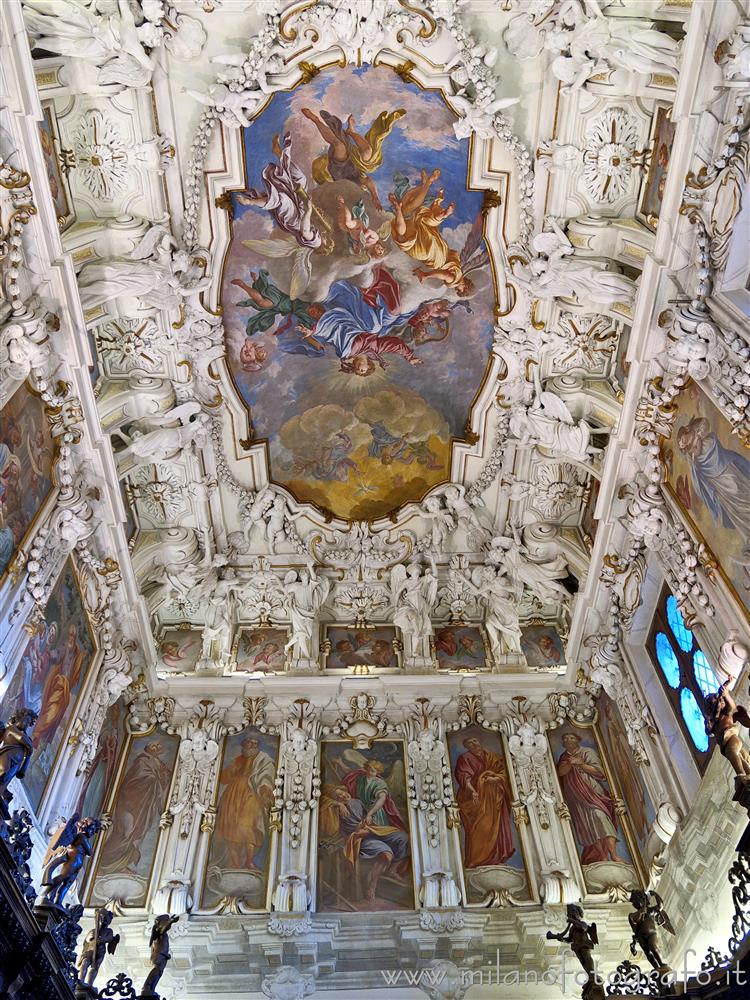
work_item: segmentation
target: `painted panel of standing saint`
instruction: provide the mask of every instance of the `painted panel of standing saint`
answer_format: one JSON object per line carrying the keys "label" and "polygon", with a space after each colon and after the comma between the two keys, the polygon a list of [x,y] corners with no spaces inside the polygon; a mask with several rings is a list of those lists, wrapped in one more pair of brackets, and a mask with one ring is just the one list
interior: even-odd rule
{"label": "painted panel of standing saint", "polygon": [[159,821],[167,803],[179,739],[159,730],[132,738],[130,743],[112,814],[112,826],[102,837],[90,902],[99,905],[115,897],[127,906],[141,906],[145,904],[149,881],[160,830]]}
{"label": "painted panel of standing saint", "polygon": [[203,906],[209,909],[228,897],[240,900],[250,907],[264,908],[266,896],[270,842],[269,819],[273,800],[279,742],[278,737],[251,728],[227,737],[220,776],[215,825],[209,850],[203,896]]}
{"label": "painted panel of standing saint", "polygon": [[256,439],[266,439],[271,476],[300,499],[350,519],[372,519],[420,497],[449,476],[453,440],[461,438],[489,365],[496,289],[483,234],[482,192],[468,187],[471,144],[455,137],[455,116],[439,93],[399,79],[389,67],[327,67],[309,84],[275,95],[245,131],[246,189],[231,193],[232,236],[223,277],[222,302],[229,370],[251,417]]}
{"label": "painted panel of standing saint", "polygon": [[462,854],[469,902],[481,902],[496,893],[509,893],[518,898],[528,898],[528,885],[519,835],[512,814],[513,790],[500,735],[473,725],[451,734],[448,739],[455,794],[461,819]]}
{"label": "painted panel of standing saint", "polygon": [[82,600],[72,560],[68,559],[47,601],[44,617],[27,643],[13,677],[0,703],[0,718],[6,718],[19,707],[25,706],[37,712],[39,717],[33,732],[34,749],[23,783],[34,809],[38,808],[78,697],[85,681],[95,653],[94,637]]}
{"label": "painted panel of standing saint", "polygon": [[322,766],[322,789],[319,812],[318,910],[330,912],[367,912],[414,908],[414,898],[404,760],[404,747],[402,741],[376,741],[370,749],[354,749],[349,742],[329,741],[323,743]]}
{"label": "painted panel of standing saint", "polygon": [[566,724],[549,732],[549,739],[563,796],[570,813],[570,821],[579,853],[587,888],[591,892],[602,892],[614,885],[630,888],[640,884],[635,861],[621,817],[617,814],[615,796],[594,730]]}
{"label": "painted panel of standing saint", "polygon": [[0,413],[0,579],[1,581],[17,549],[27,536],[35,520],[52,489],[52,470],[54,449],[42,400],[25,383],[20,385]]}
{"label": "painted panel of standing saint", "polygon": [[86,773],[80,792],[76,809],[81,815],[98,817],[106,804],[106,799],[113,789],[121,750],[126,737],[125,723],[127,718],[127,709],[123,700],[119,698],[107,711],[101,731],[96,752]]}
{"label": "painted panel of standing saint", "polygon": [[709,399],[694,383],[690,383],[675,400],[677,410],[670,439],[663,444],[663,455],[667,470],[667,480],[680,506],[718,560],[720,573],[726,576],[750,618],[750,452],[741,444],[728,423]]}
{"label": "painted panel of standing saint", "polygon": [[615,779],[618,783],[624,800],[628,808],[628,819],[642,856],[646,857],[646,847],[649,833],[656,816],[656,810],[641,773],[640,768],[635,759],[617,706],[603,691],[597,702],[598,713],[597,726],[608,757],[611,762]]}

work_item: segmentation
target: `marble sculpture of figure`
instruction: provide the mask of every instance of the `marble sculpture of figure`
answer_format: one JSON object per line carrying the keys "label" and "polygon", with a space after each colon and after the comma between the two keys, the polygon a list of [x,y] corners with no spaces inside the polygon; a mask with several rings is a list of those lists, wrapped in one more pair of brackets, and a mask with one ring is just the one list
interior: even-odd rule
{"label": "marble sculpture of figure", "polygon": [[156,64],[152,56],[147,55],[139,39],[133,12],[134,5],[126,0],[116,0],[108,6],[107,14],[99,14],[79,3],[73,3],[68,0],[24,0],[24,18],[35,47],[64,56],[87,60],[99,66],[98,84],[138,88],[148,85]]}
{"label": "marble sculpture of figure", "polygon": [[291,636],[285,647],[285,651],[293,648],[295,657],[302,659],[310,659],[312,655],[312,642],[317,613],[326,600],[330,589],[330,582],[325,578],[316,576],[314,567],[311,563],[309,569],[291,570],[285,575],[284,582],[286,594],[285,602],[290,615],[291,629]]}
{"label": "marble sculpture of figure", "polygon": [[502,566],[513,586],[516,599],[521,601],[525,587],[535,593],[543,600],[553,602],[567,601],[571,596],[560,581],[566,577],[568,572],[567,562],[561,552],[552,559],[534,559],[516,527],[513,527],[513,537],[497,536],[492,541],[490,551],[487,556],[489,564]]}
{"label": "marble sculpture of figure", "polygon": [[581,302],[609,306],[619,302],[631,304],[635,295],[636,284],[628,277],[606,270],[600,262],[581,258],[569,259],[574,252],[573,246],[556,221],[550,220],[553,231],[538,234],[533,241],[533,248],[537,255],[528,264],[513,272],[513,278],[533,299],[550,300],[558,297],[575,298]]}
{"label": "marble sculpture of figure", "polygon": [[80,272],[79,283],[83,308],[87,311],[119,297],[137,297],[147,307],[158,310],[175,311],[180,307],[184,299],[205,289],[210,283],[210,276],[200,277],[201,268],[186,250],[178,249],[174,239],[163,225],[154,223],[127,257],[101,260],[85,265]]}
{"label": "marble sculpture of figure", "polygon": [[30,708],[20,708],[14,712],[7,725],[0,720],[0,815],[10,818],[8,808],[13,796],[8,787],[14,778],[23,779],[33,750],[33,743],[29,732],[37,721],[37,713]]}
{"label": "marble sculpture of figure", "polygon": [[502,651],[503,641],[507,652],[520,653],[522,635],[517,612],[511,600],[514,588],[502,569],[495,570],[492,566],[476,567],[473,572],[470,586],[486,608],[486,616],[484,622],[493,650],[496,654]]}
{"label": "marble sculpture of figure", "polygon": [[416,561],[405,567],[399,563],[391,569],[391,598],[393,609],[393,621],[395,626],[400,629],[405,636],[409,636],[415,644],[427,639],[433,634],[431,612],[437,597],[438,582],[435,573],[426,568],[423,573]]}
{"label": "marble sculpture of figure", "polygon": [[443,505],[441,496],[437,495],[427,496],[420,508],[421,515],[430,522],[430,534],[432,549],[437,553],[442,552],[446,541],[456,526],[453,518]]}
{"label": "marble sculpture of figure", "polygon": [[[174,456],[192,443],[201,446],[208,440],[211,419],[202,409],[201,405],[195,399],[181,404],[164,414],[141,418],[140,423],[160,425],[155,429],[146,432],[134,431],[126,447],[117,452],[118,465],[122,466],[124,458],[130,458],[135,465],[146,465],[164,461]],[[175,427],[164,426],[179,420],[180,426]]]}

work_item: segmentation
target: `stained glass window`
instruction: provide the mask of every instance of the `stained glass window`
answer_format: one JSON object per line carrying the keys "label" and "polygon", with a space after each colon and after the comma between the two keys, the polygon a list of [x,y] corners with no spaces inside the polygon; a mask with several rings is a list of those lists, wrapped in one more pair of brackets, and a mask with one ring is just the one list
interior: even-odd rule
{"label": "stained glass window", "polygon": [[697,649],[693,656],[693,667],[695,678],[701,691],[705,697],[710,694],[718,691],[720,685],[711,666],[702,650]]}
{"label": "stained glass window", "polygon": [[656,636],[656,653],[659,664],[670,687],[677,689],[680,685],[680,667],[675,653],[667,636],[660,631]]}
{"label": "stained glass window", "polygon": [[654,615],[647,645],[669,701],[699,769],[703,772],[708,762],[712,741],[706,734],[704,722],[704,703],[707,696],[720,687],[708,658],[698,646],[695,634],[688,628],[674,595],[665,587]]}
{"label": "stained glass window", "polygon": [[684,721],[690,736],[697,749],[702,752],[707,752],[709,745],[709,740],[705,728],[704,717],[692,690],[683,687],[680,694],[680,705]]}
{"label": "stained glass window", "polygon": [[670,594],[666,602],[667,619],[671,630],[681,649],[686,652],[691,652],[694,640],[693,633],[685,626],[683,618],[674,596]]}

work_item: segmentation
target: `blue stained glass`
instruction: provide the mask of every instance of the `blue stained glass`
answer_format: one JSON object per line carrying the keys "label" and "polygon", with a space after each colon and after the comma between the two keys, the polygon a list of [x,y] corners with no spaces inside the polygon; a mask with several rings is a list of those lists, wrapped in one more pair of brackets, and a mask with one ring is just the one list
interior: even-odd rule
{"label": "blue stained glass", "polygon": [[704,717],[693,693],[688,689],[682,689],[680,696],[680,705],[684,721],[691,737],[697,749],[702,752],[708,751],[709,739],[705,729]]}
{"label": "blue stained glass", "polygon": [[693,666],[695,678],[704,696],[718,691],[720,685],[715,675],[711,666],[704,653],[698,648],[693,657]]}
{"label": "blue stained glass", "polygon": [[680,647],[683,651],[688,652],[693,648],[693,633],[685,626],[683,618],[674,596],[670,595],[667,599],[666,603],[667,617],[669,625]]}
{"label": "blue stained glass", "polygon": [[680,684],[680,667],[675,653],[666,634],[659,632],[656,636],[655,642],[657,658],[660,666],[665,676],[668,683],[672,688],[677,689]]}

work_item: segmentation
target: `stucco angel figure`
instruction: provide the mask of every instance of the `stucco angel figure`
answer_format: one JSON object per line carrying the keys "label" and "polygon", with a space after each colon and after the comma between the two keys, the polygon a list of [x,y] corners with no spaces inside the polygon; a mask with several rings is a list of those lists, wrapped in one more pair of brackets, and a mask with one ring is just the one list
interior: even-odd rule
{"label": "stucco angel figure", "polygon": [[167,311],[175,311],[182,305],[183,300],[205,289],[210,283],[210,276],[201,277],[201,267],[186,250],[178,248],[176,242],[164,225],[154,223],[127,257],[99,261],[83,266],[79,276],[79,285],[83,307],[86,311],[123,296],[139,298],[146,307]]}
{"label": "stucco angel figure", "polygon": [[330,591],[330,582],[324,577],[316,576],[314,566],[311,562],[308,569],[289,570],[284,579],[285,595],[285,605],[289,613],[291,626],[291,636],[285,647],[285,651],[292,649],[295,659],[309,660],[312,656],[312,641],[318,612],[326,600]]}
{"label": "stucco angel figure", "polygon": [[[455,518],[457,527],[461,527],[465,530],[470,546],[479,549],[488,541],[492,532],[482,524],[473,506],[466,498],[466,490],[463,484],[449,484],[442,489],[447,508]],[[480,510],[483,506],[481,499],[477,505]]]}
{"label": "stucco angel figure", "polygon": [[499,653],[503,652],[520,653],[522,635],[517,612],[511,598],[515,589],[501,568],[497,570],[490,566],[476,567],[468,584],[486,608],[485,626],[494,652]]}
{"label": "stucco angel figure", "polygon": [[62,906],[65,897],[74,884],[86,858],[92,856],[92,840],[101,829],[101,820],[90,817],[80,818],[80,813],[74,813],[72,817],[52,835],[43,864],[42,884],[43,888],[42,902],[49,905]]}
{"label": "stucco angel figure", "polygon": [[400,629],[405,636],[410,638],[416,650],[433,636],[431,613],[437,599],[438,581],[434,568],[422,571],[415,561],[406,566],[398,564],[392,568],[390,576],[390,588],[394,625]]}
{"label": "stucco angel figure", "polygon": [[592,303],[610,306],[617,302],[632,303],[636,289],[635,283],[628,277],[605,270],[602,263],[578,258],[568,259],[574,252],[573,246],[554,218],[551,222],[553,231],[539,234],[533,240],[533,248],[537,255],[528,264],[513,272],[513,278],[533,299],[548,300],[559,297],[574,298],[583,303]]}
{"label": "stucco angel figure", "polygon": [[213,84],[206,93],[186,88],[186,93],[200,103],[214,109],[222,123],[231,128],[244,128],[250,126],[252,118],[266,98],[262,90],[244,90],[234,91],[224,84]]}
{"label": "stucco angel figure", "polygon": [[532,556],[517,527],[513,526],[513,537],[498,536],[493,539],[487,558],[490,565],[501,566],[512,585],[515,599],[521,601],[525,587],[541,600],[556,603],[569,600],[570,594],[560,581],[568,576],[568,564],[563,554],[559,553],[552,559],[536,558]]}
{"label": "stucco angel figure", "polygon": [[535,367],[535,395],[530,405],[519,400],[511,407],[509,425],[511,434],[518,439],[521,445],[536,445],[547,449],[557,457],[565,457],[585,464],[601,450],[590,444],[592,429],[585,420],[575,420],[565,402],[554,393],[543,390],[538,372]]}
{"label": "stucco angel figure", "polygon": [[[159,428],[145,432],[134,430],[126,447],[117,452],[118,465],[122,468],[126,458],[130,459],[128,472],[133,464],[137,466],[161,462],[173,457],[191,444],[201,447],[207,443],[210,432],[210,419],[197,401],[188,401],[163,414],[144,417],[139,420],[139,424],[159,424]],[[178,422],[179,426],[162,426]]]}
{"label": "stucco angel figure", "polygon": [[37,343],[29,335],[28,324],[17,322],[11,322],[0,328],[0,380],[6,377],[15,381],[21,381],[27,378],[32,370],[43,368],[49,355],[49,346],[45,343]]}
{"label": "stucco angel figure", "polygon": [[678,371],[686,371],[689,376],[699,382],[708,377],[717,378],[720,374],[720,364],[726,353],[717,336],[717,330],[713,323],[704,320],[698,321],[696,317],[690,315],[690,310],[681,310],[678,314],[672,329],[672,335],[667,348],[669,358]]}
{"label": "stucco angel figure", "polygon": [[275,491],[272,486],[266,485],[258,491],[252,501],[243,507],[245,521],[244,532],[247,543],[251,542],[253,531],[257,528],[267,544],[270,554],[276,554],[278,543],[283,543],[288,540],[287,522],[300,516],[290,511],[286,498],[282,493]]}
{"label": "stucco angel figure", "polygon": [[731,36],[719,44],[714,53],[714,61],[721,67],[725,81],[750,81],[750,20],[746,23],[739,24]]}
{"label": "stucco angel figure", "polygon": [[88,6],[68,0],[24,0],[24,20],[33,40],[33,47],[61,55],[86,60],[98,66],[98,82],[102,85],[118,85],[124,87],[146,87],[150,81],[156,64],[154,58],[146,53],[139,38],[134,15],[134,5],[126,0],[113,0],[98,14],[99,0]]}
{"label": "stucco angel figure", "polygon": [[430,523],[430,537],[432,549],[437,553],[442,552],[447,540],[455,529],[456,523],[452,515],[443,505],[443,498],[436,494],[427,497],[420,506],[420,515]]}

